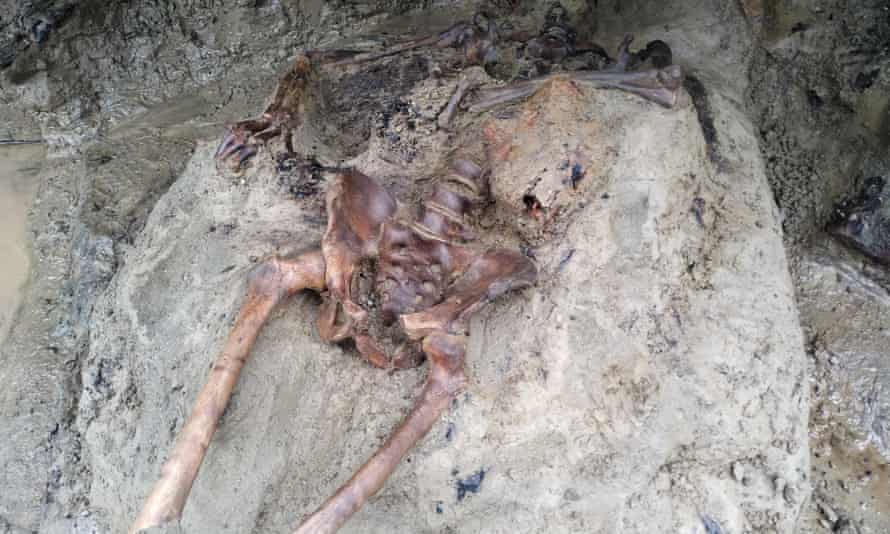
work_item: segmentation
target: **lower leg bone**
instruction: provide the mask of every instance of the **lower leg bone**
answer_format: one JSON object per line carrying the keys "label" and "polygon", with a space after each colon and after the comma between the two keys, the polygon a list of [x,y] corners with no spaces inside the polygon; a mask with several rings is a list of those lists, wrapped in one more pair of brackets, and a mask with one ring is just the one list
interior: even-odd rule
{"label": "lower leg bone", "polygon": [[304,254],[293,260],[271,259],[254,269],[250,276],[248,293],[233,327],[204,387],[198,395],[191,414],[177,437],[176,443],[162,469],[160,477],[130,530],[131,534],[156,526],[162,526],[180,518],[191,488],[210,442],[255,340],[272,310],[285,297],[303,289],[323,290],[324,284],[325,264],[320,250]]}
{"label": "lower leg bone", "polygon": [[295,530],[293,534],[330,534],[335,532],[372,496],[378,492],[409,450],[426,435],[465,383],[464,371],[465,337],[436,333],[424,339],[423,349],[427,356],[430,367],[429,375],[420,397],[409,414],[384,444],[356,473],[353,477]]}

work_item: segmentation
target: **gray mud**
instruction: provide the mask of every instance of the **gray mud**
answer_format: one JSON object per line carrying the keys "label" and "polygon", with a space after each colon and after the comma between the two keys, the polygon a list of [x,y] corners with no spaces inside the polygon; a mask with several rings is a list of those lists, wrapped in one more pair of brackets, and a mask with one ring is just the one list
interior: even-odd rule
{"label": "gray mud", "polygon": [[[582,183],[582,199],[552,235],[530,233],[521,218],[494,211],[490,219],[508,243],[537,255],[543,284],[499,302],[472,324],[468,390],[344,532],[537,532],[876,533],[889,531],[890,371],[885,360],[890,281],[888,269],[840,246],[822,233],[838,202],[872,176],[890,174],[885,152],[890,141],[890,6],[881,1],[798,2],[634,1],[564,2],[580,33],[613,51],[625,33],[635,33],[637,46],[661,38],[690,76],[680,108],[670,113],[620,93],[581,91],[590,113],[578,125],[604,163]],[[474,2],[98,2],[3,0],[0,11],[0,137],[48,141],[47,159],[24,148],[0,148],[0,244],[18,252],[3,257],[0,332],[0,534],[110,533],[123,531],[149,489],[238,307],[247,270],[266,254],[285,254],[313,246],[323,231],[323,178],[276,168],[269,150],[242,176],[215,168],[211,156],[225,122],[255,116],[296,50],[320,46],[371,47],[446,27],[477,9]],[[287,532],[350,475],[398,422],[422,384],[425,368],[388,375],[366,367],[351,351],[321,343],[311,323],[319,302],[306,294],[281,307],[264,331],[211,447],[183,519],[184,532]],[[458,118],[456,131],[440,131],[434,124],[458,80],[445,53],[388,59],[369,71],[335,77],[321,114],[300,133],[304,150],[329,164],[348,161],[397,189],[436,172],[485,119]],[[538,28],[547,6],[534,2],[490,2],[486,6],[515,28]],[[500,176],[500,191],[530,186],[522,172]],[[5,180],[10,165],[22,179]]]}
{"label": "gray mud", "polygon": [[21,302],[31,267],[31,260],[28,240],[26,233],[27,215],[33,201],[38,185],[38,175],[45,156],[45,147],[38,145],[0,146],[0,256],[4,257],[0,269],[0,344],[6,336]]}

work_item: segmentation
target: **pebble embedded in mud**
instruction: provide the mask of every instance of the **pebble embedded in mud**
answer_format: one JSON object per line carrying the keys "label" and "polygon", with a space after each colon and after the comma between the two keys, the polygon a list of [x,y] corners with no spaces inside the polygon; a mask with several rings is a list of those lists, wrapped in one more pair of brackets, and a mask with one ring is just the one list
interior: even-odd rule
{"label": "pebble embedded in mud", "polygon": [[469,493],[479,493],[482,488],[482,484],[486,476],[487,472],[484,468],[482,468],[463,479],[459,479],[455,482],[457,501],[459,502],[464,500]]}

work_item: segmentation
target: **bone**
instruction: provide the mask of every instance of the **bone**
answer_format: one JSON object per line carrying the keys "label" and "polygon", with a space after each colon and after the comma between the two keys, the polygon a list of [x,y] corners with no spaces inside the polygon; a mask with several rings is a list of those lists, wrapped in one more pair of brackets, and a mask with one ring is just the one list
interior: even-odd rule
{"label": "bone", "polygon": [[663,69],[654,69],[632,72],[583,71],[577,71],[570,74],[572,80],[586,82],[598,82],[650,88],[665,88],[673,90],[678,89],[682,84],[683,77],[681,68],[675,64]]}
{"label": "bone", "polygon": [[[328,289],[317,323],[320,336],[324,341],[335,342],[363,335],[367,325],[367,312],[355,302],[352,292],[352,283],[357,267],[362,260],[377,255],[383,223],[395,214],[397,207],[396,201],[373,179],[355,170],[349,170],[339,175],[327,195],[328,226],[322,240],[322,248],[327,265],[326,284]],[[370,339],[361,339],[357,346],[360,354],[370,363],[378,367],[388,367],[388,361],[380,357],[382,352]]]}
{"label": "bone", "polygon": [[[359,173],[343,174],[328,195],[329,226],[323,240],[329,290],[319,322],[322,337],[335,334],[353,338],[360,353],[373,365],[398,367],[415,365],[410,343],[402,344],[394,362],[385,356],[375,339],[363,332],[361,311],[351,309],[355,304],[350,293],[350,282],[356,265],[364,254],[379,254],[376,284],[382,299],[381,312],[392,317],[401,316],[401,325],[421,326],[406,332],[412,340],[422,341],[422,348],[430,363],[429,375],[422,394],[407,417],[378,451],[329,499],[295,530],[295,534],[324,534],[336,532],[369,498],[379,491],[405,454],[426,435],[464,383],[463,368],[467,322],[470,315],[491,299],[510,290],[531,285],[536,280],[536,268],[530,260],[518,252],[501,249],[480,253],[456,243],[454,239],[466,236],[463,217],[485,189],[483,169],[471,161],[458,159],[427,201],[418,221],[406,223],[389,219],[396,213],[393,201],[375,181]],[[427,308],[431,316],[413,313],[414,307]],[[458,280],[442,290],[456,274]],[[343,325],[336,324],[341,315],[345,317]]]}
{"label": "bone", "polygon": [[324,286],[325,263],[320,250],[304,254],[293,260],[271,259],[259,265],[250,274],[247,296],[222,351],[216,360],[206,383],[196,398],[190,417],[178,434],[174,447],[161,470],[161,474],[129,532],[134,534],[153,527],[161,527],[179,519],[203,459],[253,344],[272,310],[285,297],[303,289],[321,290]]}
{"label": "bone", "polygon": [[546,15],[546,25],[541,34],[528,40],[526,44],[526,55],[533,58],[538,58],[557,63],[576,52],[575,43],[575,32],[569,25],[568,14],[564,7],[557,2],[551,5]]}
{"label": "bone", "polygon": [[478,113],[486,111],[502,104],[527,98],[534,94],[551,77],[546,77],[518,83],[494,89],[490,89],[479,93],[478,100],[467,109],[472,113]]}
{"label": "bone", "polygon": [[330,534],[336,532],[368,499],[378,492],[406,454],[427,434],[465,384],[464,363],[466,342],[464,337],[435,332],[423,341],[423,349],[429,362],[429,373],[424,387],[412,410],[376,453],[330,498],[315,512],[305,519],[292,534]]}
{"label": "bone", "polygon": [[528,287],[536,283],[537,273],[535,265],[531,260],[519,252],[505,249],[495,249],[487,252],[472,262],[466,272],[446,290],[444,302],[418,313],[402,315],[400,319],[404,331],[410,339],[421,339],[435,332],[444,332],[459,334],[467,332],[469,317],[485,304],[511,290]]}
{"label": "bone", "polygon": [[232,144],[236,143],[233,134],[228,129],[224,134],[223,138],[215,151],[214,158],[219,158],[223,153],[227,151]]}
{"label": "bone", "polygon": [[424,47],[432,47],[445,48],[457,44],[462,35],[466,33],[471,27],[469,23],[459,22],[441,33],[427,36],[395,44],[381,51],[359,53],[347,58],[332,61],[326,64],[329,66],[338,67],[362,63],[376,60]]}
{"label": "bone", "polygon": [[[256,153],[256,148],[248,145],[247,139],[252,136],[258,141],[264,141],[280,133],[280,129],[272,126],[267,118],[243,120],[228,127],[214,155],[215,159],[220,162],[224,161],[235,154],[239,156],[236,162],[236,167],[251,157]],[[265,134],[261,138],[260,134]]]}
{"label": "bone", "polygon": [[471,86],[471,82],[466,78],[464,76],[459,82],[457,87],[445,109],[440,115],[437,122],[440,129],[448,129],[458,109],[460,103]]}
{"label": "bone", "polygon": [[629,48],[634,39],[633,35],[626,35],[619,46],[617,59],[615,63],[607,68],[606,70],[612,72],[625,72],[634,57]]}
{"label": "bone", "polygon": [[282,133],[281,127],[270,127],[261,131],[254,133],[254,138],[259,141],[263,142],[278,136]]}
{"label": "bone", "polygon": [[681,68],[675,64],[666,68],[624,73],[614,72],[580,72],[573,73],[572,79],[577,82],[591,83],[600,88],[613,88],[636,94],[670,109],[676,104],[678,91],[682,84],[683,76]]}
{"label": "bone", "polygon": [[598,71],[577,71],[555,74],[498,88],[480,92],[477,101],[469,107],[469,111],[474,113],[483,112],[503,104],[529,97],[548,81],[558,78],[570,79],[576,82],[589,83],[599,88],[618,89],[635,94],[669,108],[675,105],[678,91],[682,84],[683,78],[682,69],[675,64],[662,69],[654,69],[632,72]]}
{"label": "bone", "polygon": [[245,146],[239,142],[235,136],[231,134],[231,137],[223,143],[226,146],[221,146],[219,150],[218,149],[219,154],[216,158],[220,161],[224,161],[234,154],[238,153]]}
{"label": "bone", "polygon": [[255,147],[249,146],[243,146],[238,152],[237,164],[240,168],[244,163],[255,155],[257,151]]}
{"label": "bone", "polygon": [[458,22],[443,32],[395,44],[380,51],[361,53],[357,53],[342,59],[334,59],[325,63],[325,66],[340,67],[368,62],[399,54],[424,47],[445,48],[463,48],[465,61],[469,64],[488,64],[497,60],[497,50],[494,44],[499,40],[496,23],[478,12],[474,17],[472,22]]}
{"label": "bone", "polygon": [[[405,454],[429,431],[465,382],[463,367],[469,316],[490,300],[510,290],[534,284],[537,269],[530,260],[518,252],[498,248],[483,253],[455,241],[469,236],[462,216],[485,194],[485,176],[482,168],[470,161],[458,159],[428,199],[418,221],[406,223],[396,220],[397,202],[377,181],[353,169],[341,172],[327,194],[328,225],[320,249],[290,261],[275,259],[264,262],[251,274],[247,298],[208,380],[202,389],[156,484],[129,533],[133,534],[178,520],[216,428],[252,346],[273,308],[286,296],[304,288],[326,291],[317,324],[320,336],[329,342],[353,339],[360,354],[373,366],[392,369],[418,365],[419,346],[431,365],[423,392],[401,425],[363,467],[294,532],[298,534],[334,533],[366,500],[379,491]],[[393,358],[386,354],[368,325],[369,313],[353,300],[353,282],[361,261],[378,257],[376,284],[377,295],[388,295],[379,313],[400,315],[408,338],[398,337],[401,343]],[[220,153],[247,148],[226,137]]]}

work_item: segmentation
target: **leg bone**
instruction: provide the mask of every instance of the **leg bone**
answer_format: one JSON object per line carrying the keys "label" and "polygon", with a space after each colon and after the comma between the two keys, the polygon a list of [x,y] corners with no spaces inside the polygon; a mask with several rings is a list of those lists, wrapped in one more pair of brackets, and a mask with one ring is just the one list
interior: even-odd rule
{"label": "leg bone", "polygon": [[409,414],[383,445],[355,474],[349,481],[345,484],[315,512],[303,521],[293,534],[330,534],[336,532],[368,499],[379,491],[402,459],[429,431],[464,385],[465,337],[436,333],[424,339],[423,348],[430,364],[429,375],[420,397]]}
{"label": "leg bone", "polygon": [[683,81],[682,69],[675,64],[662,69],[653,69],[635,72],[605,72],[593,71],[573,73],[572,79],[578,82],[585,82],[592,83],[601,88],[613,88],[636,94],[670,109],[676,103],[677,93]]}
{"label": "leg bone", "polygon": [[577,71],[547,76],[480,92],[477,101],[470,106],[470,112],[482,112],[502,104],[529,97],[548,81],[558,76],[567,77],[573,81],[592,84],[600,88],[613,88],[636,94],[666,107],[672,107],[676,102],[676,97],[683,80],[682,69],[675,64],[662,69],[654,69],[632,72],[596,71]]}
{"label": "leg bone", "polygon": [[427,36],[395,44],[383,50],[379,51],[355,54],[350,57],[329,62],[326,66],[338,67],[368,62],[425,47],[445,48],[457,46],[463,44],[468,35],[475,33],[474,23],[459,22],[441,33]]}
{"label": "leg bone", "polygon": [[303,289],[323,290],[325,263],[319,250],[304,254],[293,260],[273,259],[265,262],[254,269],[250,275],[248,293],[234,326],[212,369],[205,385],[195,400],[191,414],[177,437],[175,445],[161,470],[161,474],[129,532],[134,534],[155,526],[161,526],[179,519],[202,461],[243,367],[249,356],[250,350],[264,323],[275,306],[285,297]]}

